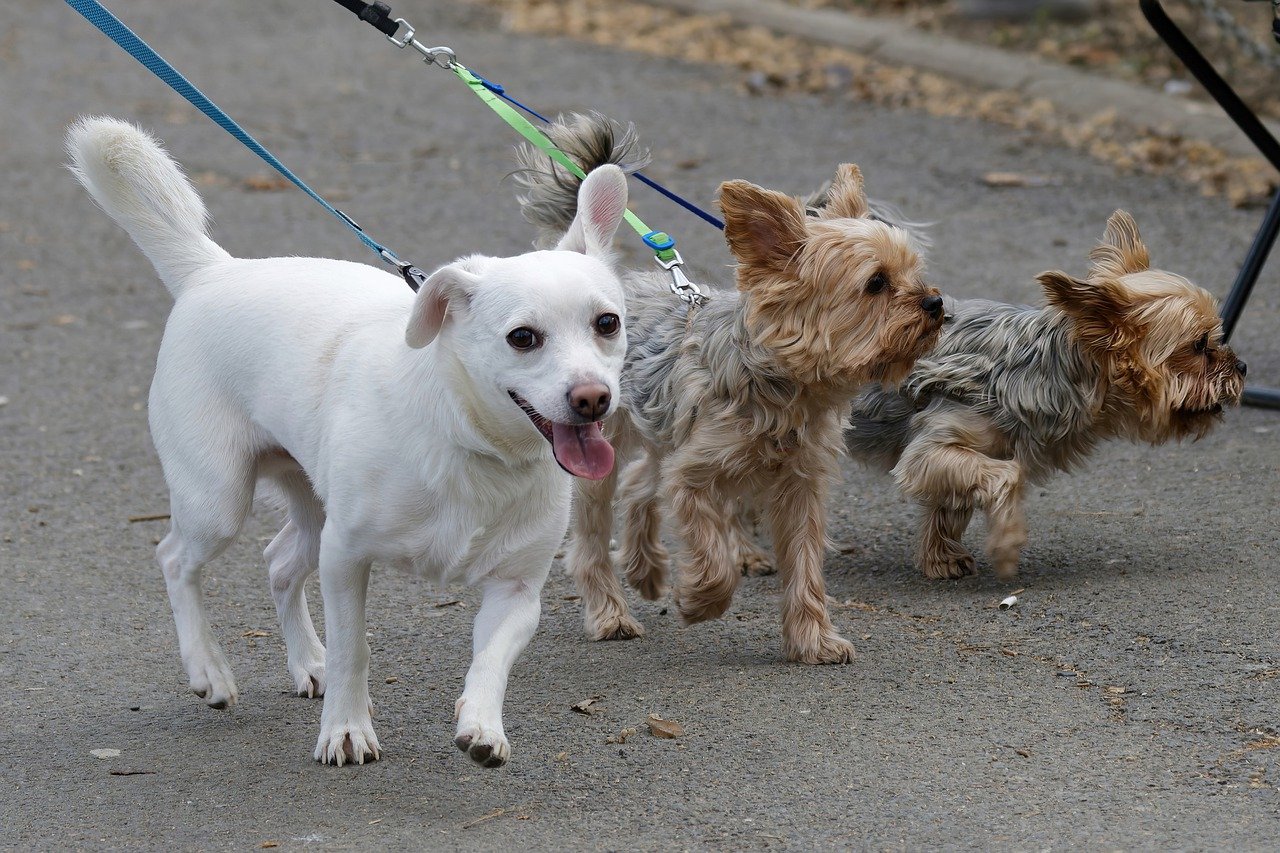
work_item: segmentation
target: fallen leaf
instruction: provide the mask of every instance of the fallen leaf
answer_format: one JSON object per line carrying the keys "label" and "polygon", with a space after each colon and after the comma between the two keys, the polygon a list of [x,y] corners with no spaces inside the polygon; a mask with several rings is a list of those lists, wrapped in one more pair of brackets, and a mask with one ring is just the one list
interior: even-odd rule
{"label": "fallen leaf", "polygon": [[990,172],[983,175],[983,183],[990,187],[1001,188],[1041,187],[1059,184],[1060,180],[1046,176],[1007,172]]}
{"label": "fallen leaf", "polygon": [[655,714],[650,714],[647,720],[647,724],[652,735],[658,738],[669,739],[680,737],[684,735],[684,730],[681,724],[673,720],[667,720],[662,718]]}
{"label": "fallen leaf", "polygon": [[1023,749],[1014,749],[1015,753],[1025,758],[1030,758],[1031,756],[1030,751]]}
{"label": "fallen leaf", "polygon": [[242,633],[242,637],[250,638],[265,637],[272,636],[271,632],[259,629],[253,629]]}
{"label": "fallen leaf", "polygon": [[255,175],[247,178],[242,182],[243,188],[253,191],[276,191],[286,189],[290,186],[289,182],[283,178],[278,176],[264,175]]}
{"label": "fallen leaf", "polygon": [[1105,688],[1108,693],[1115,694],[1124,694],[1128,692],[1128,688],[1121,686],[1108,686]]}
{"label": "fallen leaf", "polygon": [[389,684],[393,684],[398,682],[398,677],[394,676],[390,676],[385,679],[385,683]]}
{"label": "fallen leaf", "polygon": [[109,775],[116,776],[154,775],[158,772],[157,771],[143,770],[122,770],[114,769],[109,771]]}
{"label": "fallen leaf", "polygon": [[53,318],[52,323],[58,326],[65,326],[77,322],[77,318],[73,315],[67,314],[62,314]]}
{"label": "fallen leaf", "polygon": [[261,849],[266,849],[275,848],[279,846],[279,842],[271,840],[267,841],[262,841],[257,847]]}
{"label": "fallen leaf", "polygon": [[577,713],[589,716],[604,711],[605,709],[596,705],[596,704],[603,696],[595,696],[585,699],[571,705],[571,710]]}
{"label": "fallen leaf", "polygon": [[609,735],[606,739],[606,744],[625,744],[628,738],[637,734],[637,729],[633,727],[623,728],[617,735]]}
{"label": "fallen leaf", "polygon": [[568,751],[563,751],[556,754],[556,760],[561,761],[567,761],[569,756]]}
{"label": "fallen leaf", "polygon": [[453,599],[444,601],[438,602],[433,607],[442,608],[452,606],[459,606],[463,604],[462,599]]}
{"label": "fallen leaf", "polygon": [[110,748],[98,748],[90,751],[90,754],[99,759],[106,759],[118,757],[121,755],[121,750]]}
{"label": "fallen leaf", "polygon": [[859,610],[865,612],[877,612],[878,608],[868,603],[851,599],[848,599],[838,606]]}

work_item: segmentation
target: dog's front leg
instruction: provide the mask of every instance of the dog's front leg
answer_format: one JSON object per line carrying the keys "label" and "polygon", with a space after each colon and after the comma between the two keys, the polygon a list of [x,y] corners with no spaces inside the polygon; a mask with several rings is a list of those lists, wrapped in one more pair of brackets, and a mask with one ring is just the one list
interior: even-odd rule
{"label": "dog's front leg", "polygon": [[848,663],[854,658],[854,647],[836,631],[830,620],[827,609],[823,567],[826,543],[826,493],[831,467],[812,453],[808,462],[799,462],[774,484],[769,510],[775,552],[783,588],[782,620],[784,652],[789,660],[811,664]]}
{"label": "dog's front leg", "polygon": [[730,491],[721,480],[722,470],[715,460],[704,462],[687,446],[673,457],[669,475],[672,510],[686,549],[686,559],[681,566],[675,592],[675,600],[683,620],[690,624],[717,618],[727,610],[740,578],[726,515]]}
{"label": "dog's front leg", "polygon": [[466,677],[464,690],[455,707],[458,723],[455,744],[476,763],[491,768],[503,766],[511,755],[502,720],[502,710],[510,668],[537,628],[540,614],[540,591],[548,571],[551,557],[548,552],[541,576],[507,577],[491,576],[482,582],[483,600],[474,623],[473,660]]}
{"label": "dog's front leg", "polygon": [[370,649],[367,642],[365,608],[371,560],[354,552],[328,524],[321,535],[319,570],[325,617],[327,682],[319,737],[314,755],[316,760],[341,766],[346,760],[359,764],[379,758],[380,747],[372,725],[368,681]]}

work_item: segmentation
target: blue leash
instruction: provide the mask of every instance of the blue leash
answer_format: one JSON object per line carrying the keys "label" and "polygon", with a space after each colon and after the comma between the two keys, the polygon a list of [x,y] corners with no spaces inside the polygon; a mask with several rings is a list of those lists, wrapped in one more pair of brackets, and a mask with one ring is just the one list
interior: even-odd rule
{"label": "blue leash", "polygon": [[411,288],[416,291],[426,277],[416,266],[401,260],[390,250],[370,237],[351,217],[331,205],[299,178],[257,141],[102,5],[94,0],[65,0],[70,6],[157,76],[231,135],[255,153],[287,179],[348,226],[364,244],[386,262],[396,266]]}

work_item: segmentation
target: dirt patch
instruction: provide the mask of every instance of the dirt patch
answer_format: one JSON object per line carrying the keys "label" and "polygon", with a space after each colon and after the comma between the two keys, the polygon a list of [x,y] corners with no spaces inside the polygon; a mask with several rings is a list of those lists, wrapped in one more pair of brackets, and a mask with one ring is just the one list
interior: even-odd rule
{"label": "dirt patch", "polygon": [[514,32],[574,38],[591,43],[697,63],[713,63],[739,70],[743,89],[757,95],[794,91],[848,98],[889,107],[918,109],[937,116],[974,117],[1023,130],[1041,139],[1069,145],[1125,169],[1154,174],[1172,174],[1198,185],[1205,195],[1225,195],[1236,206],[1265,204],[1278,182],[1274,171],[1261,157],[1234,157],[1207,143],[1186,138],[1173,129],[1136,126],[1109,110],[1082,122],[1060,113],[1048,99],[1032,99],[1011,91],[981,90],[932,73],[875,62],[853,51],[808,42],[759,27],[734,25],[727,15],[680,15],[629,0],[476,0],[502,12],[503,27]]}
{"label": "dirt patch", "polygon": [[[1136,0],[1094,0],[1094,11],[1083,21],[1060,21],[1043,15],[1018,23],[973,20],[965,16],[955,0],[781,0],[806,8],[827,8],[906,21],[919,29],[975,43],[1036,55],[1049,60],[1160,89],[1168,89],[1201,100],[1209,100],[1165,44],[1155,34],[1143,16]],[[1233,27],[1220,25],[1190,0],[1164,0],[1165,11],[1253,108],[1272,118],[1280,118],[1280,72],[1249,53],[1256,48],[1280,63],[1280,48],[1270,36],[1272,12],[1270,3],[1216,0],[1217,7],[1237,25]],[[1246,39],[1257,47],[1243,47],[1239,39]]]}

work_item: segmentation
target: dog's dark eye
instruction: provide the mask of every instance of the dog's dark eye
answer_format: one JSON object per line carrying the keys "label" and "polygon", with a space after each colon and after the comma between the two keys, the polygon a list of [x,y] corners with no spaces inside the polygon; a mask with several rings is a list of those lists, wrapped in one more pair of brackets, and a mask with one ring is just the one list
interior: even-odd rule
{"label": "dog's dark eye", "polygon": [[1194,344],[1194,348],[1197,353],[1202,353],[1206,352],[1208,345],[1208,334],[1206,333],[1199,338]]}
{"label": "dog's dark eye", "polygon": [[603,336],[608,337],[614,336],[621,329],[621,323],[620,319],[616,314],[608,313],[604,313],[597,318],[595,324],[597,332]]}
{"label": "dog's dark eye", "polygon": [[877,294],[885,290],[889,283],[888,277],[882,272],[877,272],[868,282],[866,288],[866,292],[870,294]]}
{"label": "dog's dark eye", "polygon": [[541,345],[542,341],[540,336],[532,330],[526,327],[520,327],[509,332],[506,338],[510,346],[517,350],[525,351],[534,349]]}

